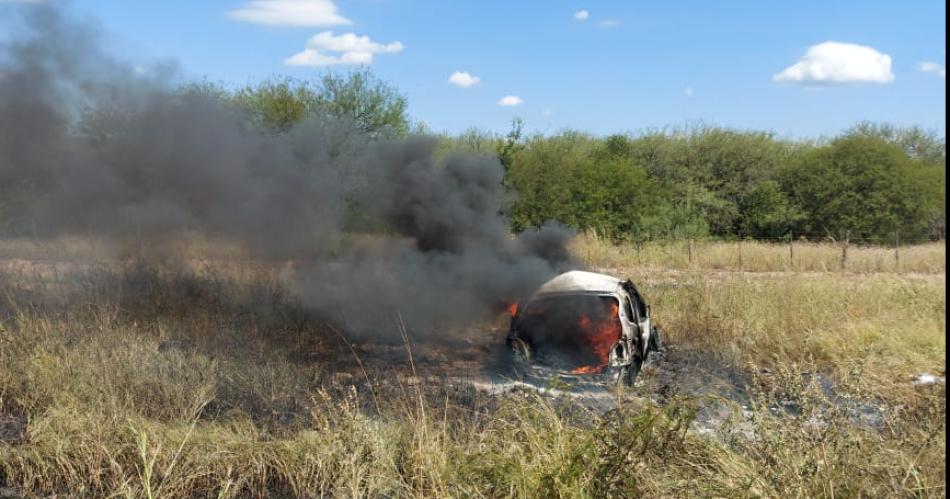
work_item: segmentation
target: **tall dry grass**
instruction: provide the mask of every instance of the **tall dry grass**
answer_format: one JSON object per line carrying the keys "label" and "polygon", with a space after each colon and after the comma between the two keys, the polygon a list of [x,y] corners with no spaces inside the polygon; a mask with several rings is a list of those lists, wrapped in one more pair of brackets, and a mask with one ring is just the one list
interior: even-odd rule
{"label": "tall dry grass", "polygon": [[834,373],[846,372],[856,361],[863,364],[868,384],[879,390],[905,391],[909,381],[919,374],[944,372],[947,344],[943,335],[946,325],[945,280],[908,277],[897,274],[858,274],[845,277],[834,274],[800,274],[753,276],[735,273],[710,279],[701,272],[675,274],[666,279],[650,280],[649,271],[639,270],[629,274],[647,284],[640,287],[653,308],[655,321],[662,326],[669,341],[690,349],[714,352],[739,365],[773,366],[791,363],[814,364],[824,371]]}
{"label": "tall dry grass", "polygon": [[[922,371],[940,374],[945,361],[945,277],[896,273],[728,273],[639,266],[628,259],[612,261],[641,286],[672,352],[707,360],[710,354],[748,378],[746,408],[734,401],[732,418],[713,436],[696,433],[691,423],[705,400],[681,395],[654,402],[646,385],[619,394],[617,411],[602,413],[525,391],[489,397],[467,388],[401,383],[396,376],[341,378],[334,371],[340,360],[327,364],[306,355],[327,347],[333,331],[295,306],[266,269],[181,271],[136,266],[81,269],[62,273],[0,272],[0,486],[24,495],[70,494],[83,497],[684,497],[945,497],[945,387],[912,385],[909,378]],[[854,412],[869,404],[880,408],[880,425],[855,424]],[[833,394],[817,378],[802,373],[825,373],[835,386]]]}

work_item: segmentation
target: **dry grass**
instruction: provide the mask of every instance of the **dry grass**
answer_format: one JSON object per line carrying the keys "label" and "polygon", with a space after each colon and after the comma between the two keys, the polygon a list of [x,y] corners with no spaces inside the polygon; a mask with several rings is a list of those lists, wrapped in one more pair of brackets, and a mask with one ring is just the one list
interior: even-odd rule
{"label": "dry grass", "polygon": [[888,274],[861,274],[845,276],[833,274],[801,274],[773,275],[726,274],[711,278],[702,272],[677,273],[660,280],[650,280],[649,271],[631,269],[624,273],[645,284],[642,290],[652,304],[656,319],[666,330],[669,341],[698,350],[714,351],[739,365],[769,366],[786,363],[815,363],[826,371],[839,372],[857,359],[864,362],[870,382],[879,387],[895,385],[903,388],[915,375],[925,372],[942,372],[945,363],[946,287],[944,278],[922,278]]}
{"label": "dry grass", "polygon": [[[690,423],[705,400],[680,395],[655,402],[646,397],[650,381],[620,398],[619,409],[604,414],[525,392],[493,397],[446,386],[400,384],[394,374],[340,377],[334,372],[344,360],[314,361],[309,353],[328,349],[335,335],[324,323],[294,306],[265,268],[171,272],[139,267],[92,267],[46,274],[28,269],[0,272],[0,485],[27,495],[63,494],[124,497],[639,497],[842,497],[945,496],[945,386],[912,386],[909,378],[921,372],[944,374],[945,277],[933,254],[943,255],[943,245],[922,247],[903,273],[875,272],[872,262],[856,273],[783,272],[768,262],[769,246],[761,247],[760,274],[715,271],[712,257],[700,268],[685,270],[657,255],[644,266],[597,241],[597,264],[631,276],[642,288],[673,352],[705,359],[711,355],[746,378],[747,409],[732,403],[736,415],[713,436],[696,434]],[[880,425],[855,424],[855,409],[869,404],[880,408]],[[802,377],[801,372],[822,373],[835,384],[833,394],[814,376]],[[817,247],[810,250],[819,262],[830,249]]]}
{"label": "dry grass", "polygon": [[843,244],[828,242],[777,242],[700,240],[690,241],[685,240],[614,244],[589,231],[574,240],[573,251],[590,267],[624,267],[633,265],[654,269],[747,271],[752,272],[786,272],[913,273],[946,274],[945,241],[897,247],[867,246],[852,244],[848,246],[846,263],[842,267]]}

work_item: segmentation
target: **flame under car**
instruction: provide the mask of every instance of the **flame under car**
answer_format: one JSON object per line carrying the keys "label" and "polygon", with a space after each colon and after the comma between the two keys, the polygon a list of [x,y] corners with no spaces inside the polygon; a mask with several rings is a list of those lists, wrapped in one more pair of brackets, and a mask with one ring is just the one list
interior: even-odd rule
{"label": "flame under car", "polygon": [[648,355],[659,347],[659,332],[651,325],[649,308],[631,281],[602,274],[580,271],[572,271],[557,276],[546,283],[522,306],[515,305],[510,308],[512,319],[507,339],[513,357],[512,362],[517,374],[524,375],[540,369],[551,369],[561,374],[606,376],[612,382],[632,385]]}

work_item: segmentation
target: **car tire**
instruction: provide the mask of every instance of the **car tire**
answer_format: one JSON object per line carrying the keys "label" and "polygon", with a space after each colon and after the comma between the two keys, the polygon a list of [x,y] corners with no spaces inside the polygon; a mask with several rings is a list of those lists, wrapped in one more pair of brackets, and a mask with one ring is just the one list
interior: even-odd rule
{"label": "car tire", "polygon": [[514,379],[523,379],[529,371],[530,359],[530,351],[525,343],[517,338],[509,342],[510,362],[510,373]]}
{"label": "car tire", "polygon": [[643,362],[643,357],[638,355],[633,360],[629,365],[617,368],[613,376],[613,382],[616,384],[631,387],[633,386],[641,370]]}

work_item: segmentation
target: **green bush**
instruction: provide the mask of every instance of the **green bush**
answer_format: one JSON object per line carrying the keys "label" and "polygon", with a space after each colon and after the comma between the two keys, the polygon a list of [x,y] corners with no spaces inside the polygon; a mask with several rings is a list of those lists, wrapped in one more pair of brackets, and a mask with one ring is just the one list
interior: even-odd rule
{"label": "green bush", "polygon": [[942,203],[939,186],[934,185],[933,167],[912,159],[899,147],[880,138],[864,136],[850,136],[835,140],[830,145],[810,151],[783,171],[780,184],[804,215],[794,224],[796,232],[811,234],[827,233],[836,237],[848,230],[855,238],[891,240],[897,230],[909,238],[921,238],[931,234],[929,215]]}
{"label": "green bush", "polygon": [[610,238],[731,237],[778,238],[803,236],[811,238],[838,237],[850,229],[854,239],[890,243],[898,230],[904,240],[945,237],[945,148],[935,136],[914,128],[899,128],[888,125],[859,124],[828,143],[781,140],[768,133],[705,126],[599,138],[575,131],[565,131],[555,135],[521,138],[521,123],[517,120],[511,134],[504,138],[469,133],[450,143],[462,148],[477,138],[479,147],[493,143],[506,172],[507,185],[515,200],[508,213],[514,231],[537,226],[551,219],[579,229],[593,229]]}
{"label": "green bush", "polygon": [[401,136],[409,133],[410,125],[407,113],[407,99],[392,86],[374,76],[369,70],[364,68],[345,75],[326,74],[317,82],[292,80],[288,78],[267,80],[255,86],[247,86],[233,94],[233,101],[248,113],[249,119],[254,123],[267,129],[278,132],[286,131],[309,116],[322,115],[353,124],[361,132],[374,139]]}

